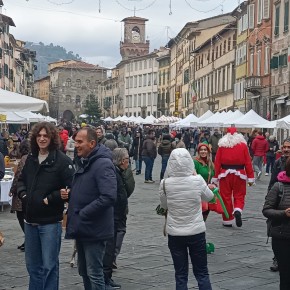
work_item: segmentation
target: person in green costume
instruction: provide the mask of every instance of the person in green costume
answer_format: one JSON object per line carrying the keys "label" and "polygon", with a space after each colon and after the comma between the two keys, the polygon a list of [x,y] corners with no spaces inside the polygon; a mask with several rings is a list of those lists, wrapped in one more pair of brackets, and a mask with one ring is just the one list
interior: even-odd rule
{"label": "person in green costume", "polygon": [[[194,163],[197,174],[200,174],[206,182],[206,183],[210,185],[211,179],[214,175],[214,165],[210,157],[210,149],[208,145],[203,143],[200,143],[197,148],[197,154],[195,158],[194,159]],[[206,202],[202,202],[202,212],[204,221],[206,221],[210,211],[208,207],[208,203]]]}

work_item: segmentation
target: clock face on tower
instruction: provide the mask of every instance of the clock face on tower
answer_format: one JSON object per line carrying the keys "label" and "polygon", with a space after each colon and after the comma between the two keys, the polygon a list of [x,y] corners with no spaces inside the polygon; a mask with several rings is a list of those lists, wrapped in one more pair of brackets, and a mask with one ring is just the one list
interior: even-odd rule
{"label": "clock face on tower", "polygon": [[132,31],[132,42],[135,43],[139,43],[140,41],[140,34],[138,32],[134,31]]}

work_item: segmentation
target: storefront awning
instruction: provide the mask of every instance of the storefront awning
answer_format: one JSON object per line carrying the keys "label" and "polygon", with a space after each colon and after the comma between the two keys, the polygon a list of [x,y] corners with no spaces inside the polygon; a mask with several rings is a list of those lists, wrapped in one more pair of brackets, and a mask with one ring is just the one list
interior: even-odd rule
{"label": "storefront awning", "polygon": [[288,95],[284,95],[279,97],[275,100],[276,102],[276,104],[284,104],[285,103],[285,99],[289,96]]}

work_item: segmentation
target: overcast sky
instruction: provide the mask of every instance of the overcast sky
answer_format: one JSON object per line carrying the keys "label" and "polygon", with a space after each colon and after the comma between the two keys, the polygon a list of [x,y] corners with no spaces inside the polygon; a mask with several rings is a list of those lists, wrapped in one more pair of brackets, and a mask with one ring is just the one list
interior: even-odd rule
{"label": "overcast sky", "polygon": [[230,12],[238,6],[239,0],[171,0],[171,11],[170,7],[170,0],[101,0],[101,12],[99,12],[99,0],[3,0],[4,4],[2,12],[13,19],[16,25],[10,32],[18,39],[32,42],[59,45],[64,47],[68,51],[72,51],[79,54],[85,61],[107,67],[112,67],[120,61],[119,45],[123,34],[121,19],[134,15],[133,10],[136,6],[136,16],[148,18],[149,20],[146,25],[146,34],[150,42],[150,51],[166,44],[169,38],[175,37],[185,24],[190,21],[194,21],[220,14]]}

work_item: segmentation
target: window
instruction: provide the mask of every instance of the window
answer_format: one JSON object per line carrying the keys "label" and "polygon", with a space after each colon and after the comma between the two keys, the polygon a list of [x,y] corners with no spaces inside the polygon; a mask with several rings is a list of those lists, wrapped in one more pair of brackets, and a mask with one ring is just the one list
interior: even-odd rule
{"label": "window", "polygon": [[152,59],[149,59],[149,68],[152,68]]}
{"label": "window", "polygon": [[147,85],[147,74],[143,74],[143,87]]}
{"label": "window", "polygon": [[189,69],[188,69],[184,71],[184,84],[187,84],[189,81]]}
{"label": "window", "polygon": [[228,51],[232,50],[231,49],[231,38],[232,37],[228,38]]}
{"label": "window", "polygon": [[264,1],[263,4],[263,19],[268,19],[270,16],[270,0],[262,0]]}
{"label": "window", "polygon": [[147,106],[146,97],[146,93],[143,93],[143,101],[142,105],[145,106]]}
{"label": "window", "polygon": [[65,102],[67,103],[71,103],[72,101],[71,96],[70,95],[66,95],[65,98]]}
{"label": "window", "polygon": [[152,104],[151,101],[152,103],[151,97],[151,93],[148,93],[148,105],[152,105]]}
{"label": "window", "polygon": [[284,8],[284,32],[288,32],[289,28],[289,1],[287,1],[286,3],[285,1]]}
{"label": "window", "polygon": [[151,77],[152,79],[152,75],[150,72],[148,75],[148,86],[151,86],[152,82]]}
{"label": "window", "polygon": [[274,35],[277,36],[279,35],[279,26],[280,10],[280,5],[277,5],[275,8],[275,24],[274,31]]}
{"label": "window", "polygon": [[250,76],[252,76],[254,71],[253,72],[254,64],[254,54],[255,53],[251,52],[249,62],[251,63],[249,64],[250,70]]}
{"label": "window", "polygon": [[137,88],[137,76],[134,76],[134,88]]}
{"label": "window", "polygon": [[79,88],[81,87],[81,81],[82,80],[78,79],[76,81],[76,87]]}
{"label": "window", "polygon": [[[141,87],[142,85],[142,75],[139,75],[138,78],[138,86]],[[141,62],[140,61],[140,63],[141,63]]]}
{"label": "window", "polygon": [[277,69],[279,65],[279,56],[273,56],[270,62],[270,68],[273,69]]}
{"label": "window", "polygon": [[262,16],[264,15],[262,15],[263,11],[262,8],[263,4],[263,0],[258,0],[257,9],[258,7],[257,22],[259,24],[260,24],[262,20]]}
{"label": "window", "polygon": [[138,95],[138,107],[142,106],[141,105],[141,96],[143,95],[139,94]]}
{"label": "window", "polygon": [[153,75],[153,84],[156,85],[157,85],[157,72],[154,72]]}
{"label": "window", "polygon": [[264,75],[267,75],[269,72],[269,52],[270,50],[268,46],[266,46],[265,48],[265,52],[264,67]]}
{"label": "window", "polygon": [[261,74],[261,51],[260,49],[257,53],[257,76],[260,76]]}
{"label": "window", "polygon": [[133,88],[133,76],[129,78],[129,88]]}
{"label": "window", "polygon": [[142,61],[139,61],[139,70],[142,70]]}
{"label": "window", "polygon": [[248,28],[248,17],[247,13],[243,15],[243,31],[247,30]]}
{"label": "window", "polygon": [[147,69],[147,60],[144,60],[144,69]]}
{"label": "window", "polygon": [[6,64],[4,64],[4,76],[8,77],[9,72],[8,65]]}
{"label": "window", "polygon": [[90,85],[90,80],[87,79],[86,82],[86,86],[89,87]]}
{"label": "window", "polygon": [[71,87],[71,79],[69,77],[66,81],[66,85],[67,87]]}
{"label": "window", "polygon": [[135,71],[139,70],[138,69],[138,62],[135,62]]}
{"label": "window", "polygon": [[255,4],[250,4],[248,7],[248,23],[249,29],[254,29],[254,18]]}
{"label": "window", "polygon": [[130,78],[126,77],[126,89],[130,88],[129,87],[129,79]]}
{"label": "window", "polygon": [[79,105],[81,101],[81,99],[79,95],[77,95],[76,98],[76,104]]}

